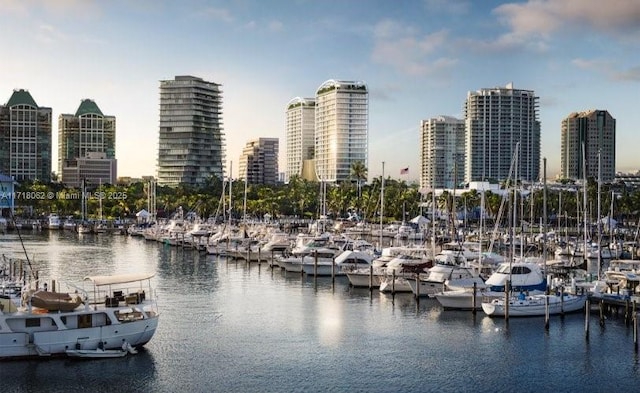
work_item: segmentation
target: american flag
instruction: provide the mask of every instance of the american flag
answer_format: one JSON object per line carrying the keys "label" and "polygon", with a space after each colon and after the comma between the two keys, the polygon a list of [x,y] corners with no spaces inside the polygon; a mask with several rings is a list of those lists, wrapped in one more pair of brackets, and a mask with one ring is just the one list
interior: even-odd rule
{"label": "american flag", "polygon": [[400,171],[400,175],[404,175],[409,173],[409,169],[407,166],[406,168],[402,168]]}

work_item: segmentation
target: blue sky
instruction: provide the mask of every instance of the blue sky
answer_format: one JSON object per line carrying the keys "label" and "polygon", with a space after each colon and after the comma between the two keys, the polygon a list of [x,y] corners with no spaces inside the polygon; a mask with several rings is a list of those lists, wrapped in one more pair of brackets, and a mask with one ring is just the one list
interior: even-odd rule
{"label": "blue sky", "polygon": [[105,114],[116,116],[118,172],[122,176],[154,175],[157,156],[159,81],[179,75],[194,75],[223,85],[223,119],[227,145],[226,164],[232,161],[234,175],[242,148],[248,140],[262,136],[280,138],[280,169],[284,172],[285,131],[285,105],[296,96],[310,97],[328,79],[361,80],[370,88],[369,143],[369,176],[379,176],[385,161],[385,174],[399,178],[401,168],[410,167],[408,180],[418,179],[419,121],[439,115],[461,116],[467,92],[514,83],[515,88],[534,90],[540,99],[543,157],[547,157],[549,178],[560,170],[560,121],[570,113],[590,109],[607,109],[617,121],[617,171],[640,170],[640,10],[639,0],[540,0],[518,1],[470,0],[338,1],[289,0],[185,1],[0,0],[0,102],[6,103],[14,89],[27,88],[39,105],[53,107],[54,157],[57,161],[57,118],[60,113],[74,113],[83,98],[93,98]]}

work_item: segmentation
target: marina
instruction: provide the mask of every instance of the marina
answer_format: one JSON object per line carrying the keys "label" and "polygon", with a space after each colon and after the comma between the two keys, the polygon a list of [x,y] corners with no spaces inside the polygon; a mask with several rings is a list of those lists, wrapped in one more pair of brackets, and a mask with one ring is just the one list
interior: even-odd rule
{"label": "marina", "polygon": [[[131,236],[80,235],[65,231],[44,231],[23,234],[25,246],[41,277],[65,277],[74,282],[89,276],[155,271],[152,281],[162,318],[154,338],[135,354],[90,362],[65,359],[4,361],[0,370],[6,391],[65,391],[81,389],[90,383],[92,391],[113,391],[113,381],[127,381],[127,391],[171,392],[176,391],[354,391],[457,392],[512,391],[517,386],[519,391],[540,391],[543,380],[545,390],[568,391],[603,391],[614,385],[625,392],[636,390],[640,362],[634,343],[633,326],[625,322],[623,315],[610,314],[603,325],[596,310],[588,320],[590,335],[585,335],[585,316],[582,312],[552,317],[546,330],[544,318],[492,318],[478,312],[444,310],[435,298],[417,298],[411,293],[386,294],[374,289],[351,287],[346,276],[328,277],[290,273],[268,264],[231,259]],[[15,232],[0,236],[1,254],[20,256],[22,248]]]}

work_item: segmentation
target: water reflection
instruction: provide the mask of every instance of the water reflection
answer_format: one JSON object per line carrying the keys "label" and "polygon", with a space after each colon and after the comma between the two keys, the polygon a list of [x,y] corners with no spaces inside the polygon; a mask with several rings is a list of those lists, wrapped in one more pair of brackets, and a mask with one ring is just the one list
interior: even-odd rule
{"label": "water reflection", "polygon": [[[129,358],[92,362],[74,362],[63,359],[47,361],[4,363],[0,368],[4,391],[75,391],[76,390],[173,392],[178,391],[373,391],[508,391],[519,385],[545,389],[551,385],[540,385],[540,374],[558,391],[574,391],[575,387],[609,382],[632,392],[638,376],[638,361],[632,345],[631,329],[616,320],[607,320],[606,329],[598,326],[596,314],[591,321],[591,336],[587,342],[584,335],[584,316],[579,314],[553,319],[547,332],[541,318],[511,319],[508,325],[503,319],[486,317],[480,310],[475,316],[469,311],[443,311],[435,299],[415,299],[411,293],[385,294],[365,288],[352,288],[345,277],[308,277],[241,261],[230,261],[188,250],[122,236],[88,236],[81,239],[74,233],[46,232],[26,235],[25,244],[42,272],[61,273],[66,277],[81,278],[88,274],[154,271],[161,318],[157,334],[140,354]],[[0,253],[22,254],[16,235],[0,236]],[[617,360],[603,363],[602,358]]]}

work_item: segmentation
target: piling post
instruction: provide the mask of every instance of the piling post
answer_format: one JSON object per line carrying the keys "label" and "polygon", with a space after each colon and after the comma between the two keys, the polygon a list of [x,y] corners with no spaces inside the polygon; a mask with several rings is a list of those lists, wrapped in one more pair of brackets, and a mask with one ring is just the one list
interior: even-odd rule
{"label": "piling post", "polygon": [[416,273],[415,279],[416,287],[416,291],[415,295],[418,300],[419,300],[420,296],[420,286],[419,273]]}
{"label": "piling post", "polygon": [[506,279],[505,286],[505,291],[504,306],[505,314],[504,316],[506,321],[508,322],[509,318],[509,301],[510,285],[510,281]]}
{"label": "piling post", "polygon": [[318,259],[318,255],[317,251],[316,251],[314,259],[314,268],[313,273],[314,271],[314,276],[317,277]]}
{"label": "piling post", "polygon": [[605,320],[604,309],[605,307],[604,300],[600,300],[599,309],[599,314],[600,326],[603,327],[605,326]]}
{"label": "piling post", "polygon": [[331,268],[331,272],[332,284],[334,283],[335,279],[335,265],[336,267],[335,258],[335,254],[332,258]]}
{"label": "piling post", "polygon": [[625,301],[625,325],[628,326],[631,322],[630,306],[630,301],[631,300],[627,299]]}
{"label": "piling post", "polygon": [[586,341],[589,341],[589,328],[590,310],[591,306],[590,305],[590,300],[587,298],[585,305],[585,337]]}
{"label": "piling post", "polygon": [[549,331],[550,320],[549,301],[549,295],[545,295],[545,330]]}
{"label": "piling post", "polygon": [[477,283],[475,282],[473,283],[472,302],[472,314],[475,315],[477,311],[476,310],[476,306],[477,306],[476,302],[477,288]]}
{"label": "piling post", "polygon": [[395,294],[395,283],[396,273],[394,269],[392,272],[392,295]]}
{"label": "piling post", "polygon": [[564,287],[563,285],[560,289],[561,301],[561,315],[564,316]]}
{"label": "piling post", "polygon": [[373,265],[370,265],[369,270],[369,289],[372,290],[373,288]]}
{"label": "piling post", "polygon": [[636,309],[636,302],[634,299],[633,304],[633,326],[634,346],[634,351],[638,353],[638,317]]}

